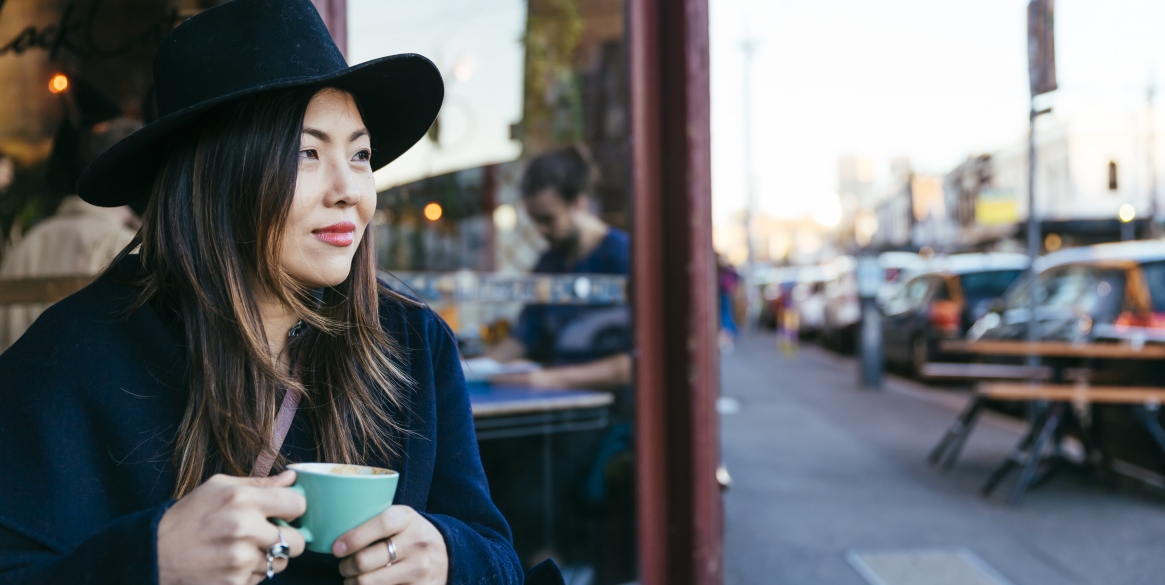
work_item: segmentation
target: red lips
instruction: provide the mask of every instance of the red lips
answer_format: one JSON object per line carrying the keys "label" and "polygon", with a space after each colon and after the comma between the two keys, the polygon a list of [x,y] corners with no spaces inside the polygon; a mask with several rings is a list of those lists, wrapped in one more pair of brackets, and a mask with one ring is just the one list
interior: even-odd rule
{"label": "red lips", "polygon": [[354,222],[340,222],[329,226],[313,230],[312,234],[321,241],[339,247],[346,247],[354,244],[354,232],[356,228]]}

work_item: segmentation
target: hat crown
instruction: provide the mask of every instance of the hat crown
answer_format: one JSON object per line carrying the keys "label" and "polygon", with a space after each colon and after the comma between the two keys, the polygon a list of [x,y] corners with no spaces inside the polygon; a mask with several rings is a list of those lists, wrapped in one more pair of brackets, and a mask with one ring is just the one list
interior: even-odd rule
{"label": "hat crown", "polygon": [[159,114],[163,116],[243,91],[290,84],[298,79],[327,75],[348,68],[344,58],[310,0],[233,0],[191,17],[172,31],[164,38],[155,55],[154,66],[155,92]]}

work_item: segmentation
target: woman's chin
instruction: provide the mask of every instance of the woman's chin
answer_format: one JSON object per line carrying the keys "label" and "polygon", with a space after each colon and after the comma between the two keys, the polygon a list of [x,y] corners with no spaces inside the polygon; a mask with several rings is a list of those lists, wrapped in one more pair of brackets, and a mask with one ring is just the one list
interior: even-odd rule
{"label": "woman's chin", "polygon": [[310,269],[299,271],[289,271],[292,277],[301,283],[312,288],[321,288],[338,286],[349,278],[351,265],[346,263],[342,266],[330,267],[326,265],[314,267]]}

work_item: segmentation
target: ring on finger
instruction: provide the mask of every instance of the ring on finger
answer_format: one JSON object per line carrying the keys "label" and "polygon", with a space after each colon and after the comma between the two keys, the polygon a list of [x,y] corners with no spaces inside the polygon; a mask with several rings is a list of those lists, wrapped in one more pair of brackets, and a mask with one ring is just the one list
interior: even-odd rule
{"label": "ring on finger", "polygon": [[277,528],[279,541],[268,548],[266,552],[266,559],[267,563],[266,576],[269,580],[275,576],[274,566],[275,559],[286,559],[290,558],[290,548],[283,535],[281,529]]}
{"label": "ring on finger", "polygon": [[388,567],[392,566],[398,559],[397,554],[397,550],[395,545],[390,537],[385,541],[389,556],[388,561],[385,566]]}

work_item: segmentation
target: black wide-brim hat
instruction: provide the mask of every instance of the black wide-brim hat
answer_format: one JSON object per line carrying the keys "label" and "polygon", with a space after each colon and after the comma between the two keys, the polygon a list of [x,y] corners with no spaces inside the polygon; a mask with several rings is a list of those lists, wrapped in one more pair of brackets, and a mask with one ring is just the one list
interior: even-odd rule
{"label": "black wide-brim hat", "polygon": [[139,203],[148,198],[154,178],[168,151],[166,142],[211,108],[261,92],[304,86],[335,87],[352,93],[363,108],[364,122],[372,138],[371,164],[374,171],[390,163],[422,139],[436,118],[443,99],[443,82],[438,68],[425,57],[414,54],[393,55],[349,67],[310,0],[232,0],[191,17],[164,37],[154,57],[154,83],[159,118],[110,148],[81,174],[76,191],[88,203],[108,207]]}

